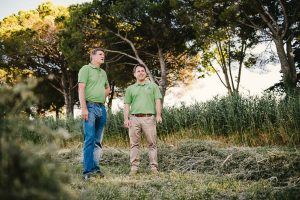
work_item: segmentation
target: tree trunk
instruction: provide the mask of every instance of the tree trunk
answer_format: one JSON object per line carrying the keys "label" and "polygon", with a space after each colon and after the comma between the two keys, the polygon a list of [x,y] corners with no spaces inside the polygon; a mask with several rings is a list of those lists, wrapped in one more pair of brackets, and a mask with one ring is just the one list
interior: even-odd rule
{"label": "tree trunk", "polygon": [[227,90],[228,90],[228,94],[231,95],[233,93],[230,83],[230,81],[228,73],[227,66],[225,65],[226,66],[221,66],[223,74],[224,74],[225,81]]}
{"label": "tree trunk", "polygon": [[67,72],[62,74],[61,81],[62,89],[64,97],[66,113],[66,117],[69,118],[73,118],[74,115],[73,110],[74,101],[73,100],[73,96],[74,96],[72,91],[73,89],[73,81],[71,73],[70,73]]}
{"label": "tree trunk", "polygon": [[163,104],[166,91],[167,85],[167,75],[166,75],[167,73],[166,64],[164,60],[164,59],[162,50],[163,49],[158,46],[158,56],[160,65],[161,73],[161,80],[159,84],[161,93],[162,95],[162,104]]}
{"label": "tree trunk", "polygon": [[57,106],[55,107],[56,121],[58,121],[59,117],[59,108]]}
{"label": "tree trunk", "polygon": [[297,83],[297,78],[295,66],[293,63],[295,63],[288,60],[288,54],[291,52],[287,52],[287,55],[284,49],[284,44],[282,40],[276,38],[274,40],[277,52],[281,66],[281,70],[283,74],[283,81],[284,85],[287,90],[287,91],[295,88]]}
{"label": "tree trunk", "polygon": [[237,94],[239,91],[239,89],[241,77],[241,73],[244,60],[247,47],[246,42],[243,38],[241,48],[241,54],[239,60],[238,58],[239,66],[238,72],[237,85],[236,90],[235,90]]}
{"label": "tree trunk", "polygon": [[[225,59],[225,57],[224,53],[222,49],[222,43],[220,41],[216,41],[216,45],[217,47],[218,53],[220,57],[221,58],[219,63],[220,63],[221,68],[225,79],[225,85],[228,91],[228,94],[231,95],[233,93],[231,83],[230,85],[230,80],[228,72],[231,73],[230,68],[230,67],[231,66],[227,67]],[[217,61],[217,58],[216,59]]]}
{"label": "tree trunk", "polygon": [[110,83],[111,91],[111,92],[109,96],[109,100],[107,105],[109,110],[111,110],[113,97],[114,97],[115,89],[115,81],[112,81],[111,85]]}
{"label": "tree trunk", "polygon": [[65,102],[66,116],[68,118],[73,118],[73,110],[72,99],[70,94],[68,90],[66,90],[68,91],[64,90],[64,98]]}

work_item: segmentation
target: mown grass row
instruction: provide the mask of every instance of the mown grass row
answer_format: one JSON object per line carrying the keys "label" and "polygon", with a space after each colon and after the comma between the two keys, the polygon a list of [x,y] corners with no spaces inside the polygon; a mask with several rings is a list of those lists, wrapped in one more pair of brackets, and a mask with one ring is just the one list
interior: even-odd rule
{"label": "mown grass row", "polygon": [[182,140],[176,145],[167,145],[161,142],[158,147],[158,153],[159,173],[156,177],[149,173],[148,153],[147,148],[141,148],[141,161],[138,175],[133,177],[128,175],[130,170],[129,157],[129,148],[104,148],[102,159],[100,165],[105,175],[102,179],[96,177],[87,182],[81,181],[82,157],[82,152],[81,148],[66,149],[60,152],[56,157],[64,167],[66,173],[71,175],[71,188],[80,195],[80,199],[299,199],[300,195],[300,184],[299,180],[300,164],[299,149],[284,147],[228,147],[223,143],[214,141],[192,140]]}
{"label": "mown grass row", "polygon": [[[178,107],[168,107],[163,109],[163,123],[158,125],[158,136],[162,139],[170,136],[174,136],[174,134],[187,132],[197,138],[206,135],[217,137],[233,137],[236,142],[247,145],[279,144],[283,145],[287,144],[296,145],[300,145],[300,97],[292,97],[281,99],[273,95],[266,95],[262,97],[246,97],[236,96],[216,97],[209,101],[203,103],[199,103],[189,106],[183,104]],[[123,113],[120,111],[115,114],[110,114],[109,116],[105,134],[107,139],[124,140],[128,140],[127,131],[123,126]],[[52,119],[47,119],[46,122],[51,128],[55,129],[61,126],[66,128],[74,136],[81,136],[82,132],[82,124],[80,119],[66,121],[55,121]]]}

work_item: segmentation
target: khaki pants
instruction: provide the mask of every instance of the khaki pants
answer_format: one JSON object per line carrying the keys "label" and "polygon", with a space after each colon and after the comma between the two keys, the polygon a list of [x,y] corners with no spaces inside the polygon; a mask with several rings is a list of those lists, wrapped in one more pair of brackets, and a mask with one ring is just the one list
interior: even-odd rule
{"label": "khaki pants", "polygon": [[157,169],[158,165],[157,160],[157,152],[156,139],[157,135],[156,130],[156,126],[155,115],[148,117],[140,117],[132,116],[130,117],[131,125],[129,128],[130,145],[131,149],[130,152],[130,156],[131,170],[138,170],[139,165],[140,161],[139,150],[139,146],[141,135],[142,131],[143,132],[146,138],[148,144],[150,168],[153,169]]}

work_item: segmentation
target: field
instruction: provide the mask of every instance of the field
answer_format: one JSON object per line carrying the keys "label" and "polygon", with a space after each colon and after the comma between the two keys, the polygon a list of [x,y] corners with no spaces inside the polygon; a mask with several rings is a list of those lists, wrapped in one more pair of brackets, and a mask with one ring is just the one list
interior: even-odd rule
{"label": "field", "polygon": [[144,145],[141,151],[141,155],[142,162],[138,175],[133,177],[128,175],[130,170],[129,163],[129,149],[125,147],[105,147],[101,164],[102,169],[105,174],[105,178],[93,177],[88,181],[83,181],[81,176],[82,164],[81,144],[75,145],[70,148],[62,149],[58,152],[59,161],[63,164],[65,172],[70,175],[71,179],[69,185],[80,199],[300,199],[300,149],[281,147],[238,147],[219,142],[212,140],[181,140],[183,141],[170,143],[159,142],[159,167],[160,171],[158,175],[151,175],[148,166],[147,150]]}

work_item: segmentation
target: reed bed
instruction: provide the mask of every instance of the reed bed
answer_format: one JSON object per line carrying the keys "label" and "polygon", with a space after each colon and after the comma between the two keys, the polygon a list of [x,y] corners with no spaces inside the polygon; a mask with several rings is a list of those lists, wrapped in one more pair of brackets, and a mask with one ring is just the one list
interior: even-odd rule
{"label": "reed bed", "polygon": [[[184,135],[186,133],[194,137],[199,138],[205,136],[234,138],[234,141],[244,145],[300,145],[300,96],[293,96],[286,98],[279,98],[273,95],[267,95],[260,97],[255,96],[245,97],[235,95],[233,96],[217,97],[206,102],[198,103],[188,106],[183,104],[178,107],[165,107],[163,110],[163,123],[157,125],[158,133],[158,137],[163,140],[166,138],[171,137],[179,133]],[[105,138],[110,141],[128,141],[128,135],[127,130],[123,126],[123,113],[120,111],[114,114],[109,114],[108,118],[108,122],[106,127]],[[50,119],[42,119],[53,129],[63,127],[69,131],[74,138],[82,137],[82,124],[80,119],[69,120],[67,121]]]}

